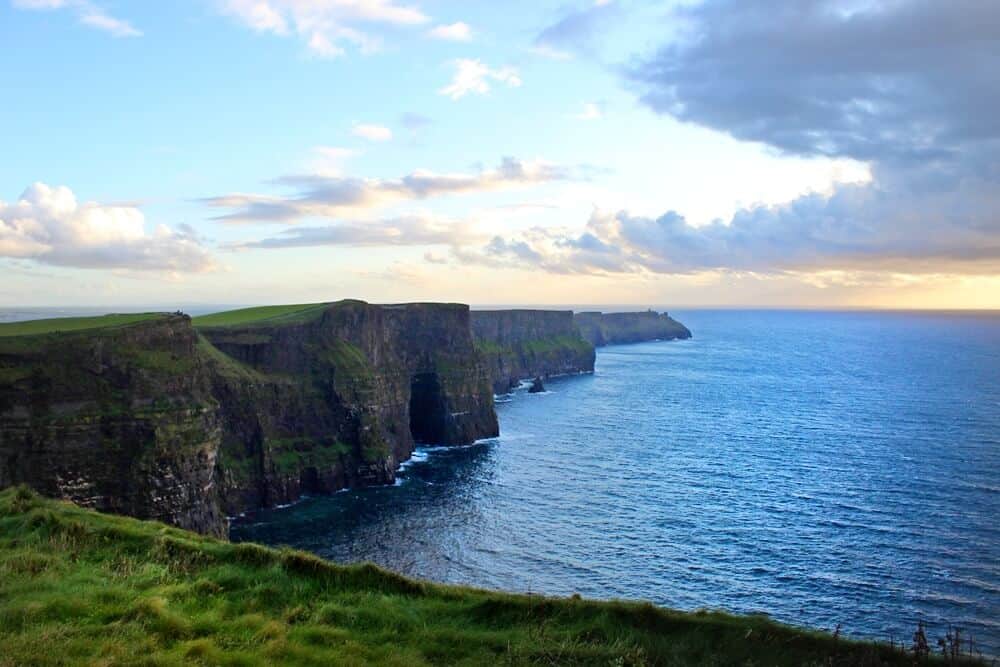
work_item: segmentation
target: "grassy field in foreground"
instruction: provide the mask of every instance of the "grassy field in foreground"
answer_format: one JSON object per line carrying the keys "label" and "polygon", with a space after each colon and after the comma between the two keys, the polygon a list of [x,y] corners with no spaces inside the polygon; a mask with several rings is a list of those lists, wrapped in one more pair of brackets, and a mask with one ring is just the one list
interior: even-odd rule
{"label": "grassy field in foreground", "polygon": [[912,664],[912,658],[881,645],[854,643],[777,624],[761,617],[738,617],[717,613],[679,613],[640,603],[604,602],[497,593],[413,581],[372,566],[338,566],[301,552],[219,541],[155,523],[101,514],[40,497],[23,487],[0,492],[0,665],[110,664],[311,665],[533,664],[602,665],[805,665]]}
{"label": "grassy field in foreground", "polygon": [[166,316],[161,313],[138,313],[134,314],[112,314],[88,317],[77,317],[57,318],[12,322],[0,324],[0,337],[8,337],[70,332],[77,331],[122,326]]}
{"label": "grassy field in foreground", "polygon": [[214,313],[193,318],[193,322],[196,326],[207,327],[238,326],[264,324],[293,324],[307,321],[320,315],[330,304],[325,302],[314,304],[298,304],[254,307]]}

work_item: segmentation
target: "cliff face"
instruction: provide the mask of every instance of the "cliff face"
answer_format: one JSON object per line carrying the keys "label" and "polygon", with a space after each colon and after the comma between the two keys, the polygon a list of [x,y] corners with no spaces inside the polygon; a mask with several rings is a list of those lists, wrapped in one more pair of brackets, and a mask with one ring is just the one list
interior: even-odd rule
{"label": "cliff face", "polygon": [[303,493],[330,492],[350,486],[391,483],[400,463],[411,455],[416,443],[463,444],[499,434],[489,377],[472,343],[468,306],[448,304],[369,305],[360,301],[316,306],[299,315],[194,328],[186,315],[160,315],[124,325],[33,335],[0,335],[0,488],[23,482],[50,496],[68,499],[86,507],[163,521],[204,533],[226,534],[226,514],[293,501]]}
{"label": "cliff face", "polygon": [[168,522],[185,528],[218,535],[226,533],[226,521],[219,508],[214,474],[222,430],[206,367],[198,353],[195,334],[188,317],[164,315],[125,325],[75,332],[0,337],[0,488],[23,482],[50,496],[69,499],[86,507]]}
{"label": "cliff face", "polygon": [[229,513],[296,500],[302,493],[329,492],[349,486],[391,483],[400,463],[410,457],[416,442],[456,445],[499,434],[488,377],[472,344],[467,306],[451,304],[418,304],[379,306],[352,301],[332,304],[302,321],[199,328],[216,351],[214,391],[220,402],[224,434],[219,466],[224,507]]}
{"label": "cliff face", "polygon": [[501,393],[509,391],[523,379],[594,371],[595,347],[582,338],[571,311],[511,310],[477,311],[471,312],[471,324],[476,346],[489,370],[494,392]]}
{"label": "cliff face", "polygon": [[666,312],[660,313],[651,311],[618,313],[582,312],[576,314],[574,319],[583,337],[597,347],[612,344],[634,343],[643,341],[685,339],[691,338],[691,333],[686,327],[669,316]]}

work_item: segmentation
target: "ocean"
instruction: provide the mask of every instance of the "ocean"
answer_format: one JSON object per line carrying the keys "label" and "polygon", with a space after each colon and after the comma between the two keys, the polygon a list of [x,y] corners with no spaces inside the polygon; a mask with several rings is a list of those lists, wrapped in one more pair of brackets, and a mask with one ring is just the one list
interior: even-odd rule
{"label": "ocean", "polygon": [[645,600],[680,609],[708,608],[768,615],[781,621],[882,640],[909,641],[919,620],[927,624],[932,640],[951,625],[962,629],[988,654],[1000,654],[1000,320],[997,314],[692,310],[672,313],[695,332],[692,340],[615,346],[599,349],[595,374],[549,380],[546,394],[515,393],[498,399],[501,436],[463,448],[421,447],[394,485],[310,498],[288,508],[260,512],[232,525],[232,539],[295,546],[341,562],[371,561],[414,577],[513,591]]}

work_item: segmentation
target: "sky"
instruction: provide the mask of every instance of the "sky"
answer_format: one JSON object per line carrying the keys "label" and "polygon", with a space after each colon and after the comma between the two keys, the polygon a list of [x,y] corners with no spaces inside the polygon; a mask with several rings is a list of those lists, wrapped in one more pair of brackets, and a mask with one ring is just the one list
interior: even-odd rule
{"label": "sky", "polygon": [[935,308],[1000,308],[1000,2],[977,0],[658,0],[462,0],[0,0],[0,307],[297,303],[359,298],[374,302],[445,301],[488,304]]}

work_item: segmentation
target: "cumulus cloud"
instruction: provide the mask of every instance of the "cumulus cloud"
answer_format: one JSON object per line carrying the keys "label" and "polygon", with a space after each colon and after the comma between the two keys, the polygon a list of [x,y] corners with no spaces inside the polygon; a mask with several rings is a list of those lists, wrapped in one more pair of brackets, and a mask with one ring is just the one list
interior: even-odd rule
{"label": "cumulus cloud", "polygon": [[148,234],[142,212],[133,206],[104,205],[94,202],[79,203],[71,190],[65,187],[52,187],[42,183],[35,183],[24,191],[18,201],[8,204],[0,200],[0,257],[27,258],[42,263],[71,267],[101,269],[128,269],[140,271],[201,272],[213,268],[212,258],[193,229],[184,225],[175,230],[161,225]]}
{"label": "cumulus cloud", "polygon": [[470,26],[463,22],[454,22],[456,23],[439,25],[428,31],[427,35],[435,39],[449,41],[466,42],[472,40],[472,31]]}
{"label": "cumulus cloud", "polygon": [[452,62],[455,70],[451,83],[438,90],[439,94],[449,97],[453,100],[457,100],[471,93],[480,95],[488,93],[491,89],[491,81],[505,84],[509,87],[519,87],[522,83],[517,70],[508,66],[494,69],[476,59],[459,59]]}
{"label": "cumulus cloud", "polygon": [[137,37],[142,36],[142,32],[124,20],[111,16],[87,0],[12,0],[13,7],[21,9],[34,10],[52,10],[67,9],[75,13],[79,22],[86,26],[106,32],[115,37]]}
{"label": "cumulus cloud", "polygon": [[379,37],[362,29],[367,26],[413,27],[426,24],[430,19],[416,7],[397,3],[392,0],[218,0],[223,12],[234,17],[253,30],[283,36],[295,35],[301,39],[312,53],[322,57],[335,57],[345,53],[344,44],[351,44],[366,53],[378,49]]}
{"label": "cumulus cloud", "polygon": [[382,142],[391,140],[393,135],[391,130],[387,127],[375,124],[368,124],[361,123],[353,125],[352,135],[365,139],[369,141]]}
{"label": "cumulus cloud", "polygon": [[326,226],[300,227],[284,230],[276,236],[236,245],[235,248],[263,248],[268,249],[325,246],[372,247],[466,244],[482,238],[474,233],[467,223],[444,219],[425,214],[398,217],[372,222],[342,222]]}
{"label": "cumulus cloud", "polygon": [[276,184],[295,188],[299,191],[290,197],[236,193],[205,199],[209,206],[236,210],[215,219],[227,222],[281,222],[292,223],[307,217],[335,218],[402,202],[420,200],[441,196],[489,191],[566,179],[570,177],[569,171],[562,167],[541,161],[524,161],[506,156],[498,167],[473,173],[452,173],[442,174],[420,169],[398,179],[367,179],[316,174],[286,176],[275,180]]}
{"label": "cumulus cloud", "polygon": [[[869,164],[871,182],[836,185],[828,195],[810,194],[782,205],[740,209],[729,221],[694,227],[673,210],[654,220],[623,213],[594,215],[583,233],[540,231],[514,238],[499,238],[479,248],[455,253],[460,261],[516,263],[561,273],[692,272],[711,270],[752,271],[872,270],[911,273],[996,273],[1000,266],[1000,76],[1000,4],[977,1],[888,0],[846,4],[832,0],[801,0],[789,4],[766,0],[709,0],[677,10],[677,18],[686,24],[682,36],[628,67],[627,76],[645,104],[656,112],[762,144],[789,155],[855,159]],[[575,18],[558,29],[570,33],[582,18]]]}

